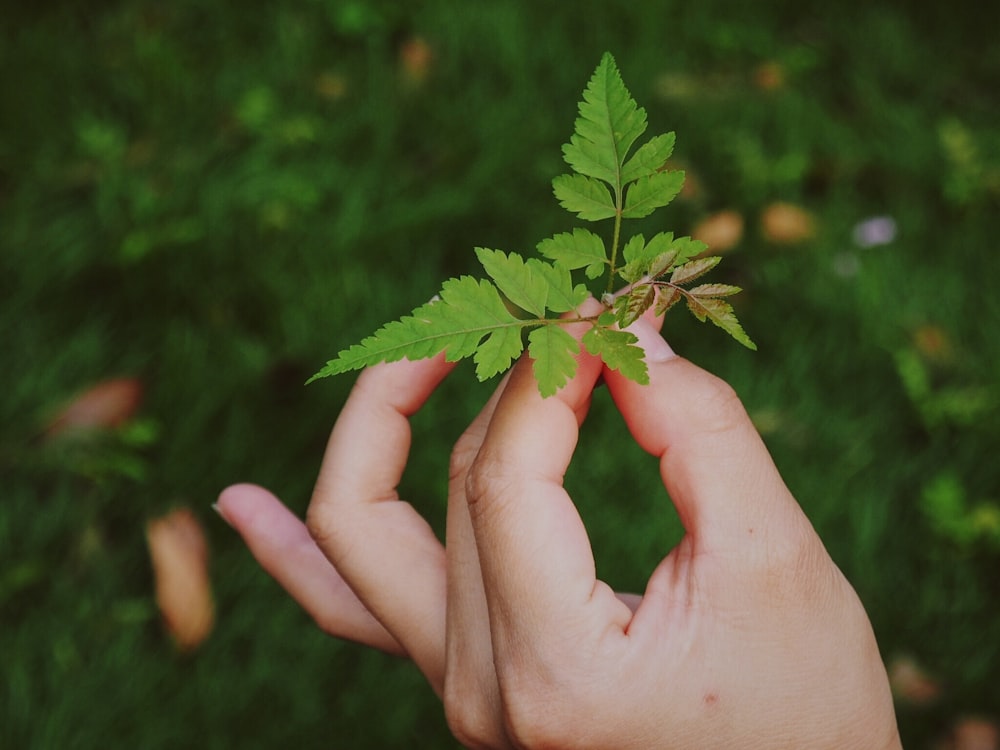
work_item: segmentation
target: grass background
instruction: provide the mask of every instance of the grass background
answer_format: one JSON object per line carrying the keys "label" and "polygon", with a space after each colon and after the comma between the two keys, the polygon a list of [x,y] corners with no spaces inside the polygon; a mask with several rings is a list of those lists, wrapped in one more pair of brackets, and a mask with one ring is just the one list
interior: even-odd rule
{"label": "grass background", "polygon": [[[868,608],[886,658],[912,654],[943,684],[942,696],[927,707],[898,707],[906,747],[930,747],[962,715],[1000,716],[1000,460],[996,238],[1000,233],[1000,57],[996,7],[859,1],[489,3],[315,0],[249,8],[238,2],[106,0],[83,7],[71,2],[6,3],[0,35],[0,393],[0,746],[7,748],[452,747],[438,703],[411,665],[324,637],[265,574],[209,507],[220,488],[239,479],[264,484],[303,512],[327,434],[352,381],[347,377],[301,385],[333,353],[428,298],[446,275],[475,272],[474,245],[529,252],[538,240],[574,225],[550,195],[581,90],[603,51],[611,50],[655,131],[676,130],[678,159],[699,189],[652,218],[680,234],[720,208],[746,217],[746,236],[721,267],[748,290],[738,298],[740,318],[761,349],[754,355],[676,312],[666,326],[677,351],[728,379],[742,395],[790,485]],[[608,400],[599,397],[568,480],[592,533],[600,574],[619,587],[637,589],[680,531],[648,458],[629,444]],[[209,531],[218,622],[212,637],[193,655],[177,655],[159,622],[143,528],[147,520],[179,504],[193,507]],[[405,493],[441,529],[448,448],[489,393],[464,366],[420,415]],[[146,388],[142,409],[127,426],[81,441],[44,441],[39,436],[57,409],[85,387],[115,375],[138,378]],[[810,241],[784,247],[761,237],[759,216],[775,200],[811,211],[819,229]],[[856,223],[879,214],[893,217],[899,232],[890,244],[865,250],[851,239]],[[417,39],[432,53],[425,78],[407,73],[406,55]],[[781,72],[780,86],[760,86],[761,69]]]}

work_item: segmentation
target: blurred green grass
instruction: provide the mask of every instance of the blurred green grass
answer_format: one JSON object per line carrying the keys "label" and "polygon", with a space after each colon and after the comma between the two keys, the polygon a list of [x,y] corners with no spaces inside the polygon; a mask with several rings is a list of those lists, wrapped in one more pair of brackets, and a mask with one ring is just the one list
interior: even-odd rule
{"label": "blurred green grass", "polygon": [[[676,313],[666,323],[674,348],[733,383],[755,417],[789,484],[868,607],[886,657],[911,653],[946,686],[932,706],[899,708],[906,747],[926,747],[963,714],[1000,716],[998,562],[1000,347],[995,246],[1000,227],[1000,60],[995,9],[877,2],[760,2],[527,4],[318,0],[250,9],[236,2],[108,0],[82,8],[70,2],[8,5],[0,35],[0,315],[6,350],[0,374],[0,654],[0,747],[415,747],[452,745],[436,701],[409,664],[322,637],[208,509],[219,489],[238,479],[265,484],[301,513],[305,507],[327,433],[350,386],[350,377],[300,385],[329,355],[431,296],[444,276],[474,271],[474,245],[529,252],[537,240],[572,226],[549,192],[586,78],[604,50],[611,50],[655,131],[677,131],[677,158],[700,188],[655,219],[681,233],[715,210],[734,209],[747,219],[744,239],[722,267],[745,288],[738,313],[761,350],[754,355]],[[680,531],[648,458],[629,445],[608,400],[598,397],[568,481],[591,531],[601,574],[616,586],[635,589]],[[146,520],[178,504],[192,505],[209,530],[218,622],[210,639],[192,656],[177,655],[159,624],[143,530]],[[404,490],[440,530],[448,449],[490,390],[463,367],[415,420],[418,436]],[[92,383],[124,374],[145,384],[144,405],[132,425],[87,441],[48,443],[39,436],[58,407]],[[786,248],[761,237],[760,212],[779,199],[807,208],[819,228],[813,239]],[[892,216],[898,235],[884,247],[857,247],[851,228],[870,216]],[[402,58],[415,39],[431,52],[425,79],[406,71]],[[781,74],[775,87],[761,86],[766,71]]]}

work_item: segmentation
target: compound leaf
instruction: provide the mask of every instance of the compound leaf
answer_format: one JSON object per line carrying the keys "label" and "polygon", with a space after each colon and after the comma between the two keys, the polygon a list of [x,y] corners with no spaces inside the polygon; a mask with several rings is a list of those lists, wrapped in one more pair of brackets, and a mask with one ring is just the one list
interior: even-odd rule
{"label": "compound leaf", "polygon": [[692,313],[701,321],[709,320],[724,330],[740,343],[752,350],[757,350],[756,346],[746,333],[738,321],[731,305],[722,299],[702,299],[686,294],[687,304]]}
{"label": "compound leaf", "polygon": [[575,374],[577,367],[576,355],[579,351],[579,345],[576,339],[560,326],[549,324],[533,329],[529,335],[529,353],[533,361],[533,370],[541,394],[544,398],[553,395]]}
{"label": "compound leaf", "polygon": [[583,220],[596,221],[613,217],[618,212],[608,188],[599,181],[581,174],[557,176],[552,183],[554,193],[562,207],[576,214]]}
{"label": "compound leaf", "polygon": [[588,278],[595,279],[601,276],[609,262],[603,239],[591,231],[581,228],[575,228],[572,233],[561,233],[538,244],[537,248],[540,254],[571,270],[584,268]]}
{"label": "compound leaf", "polygon": [[684,171],[675,170],[656,173],[639,179],[628,188],[622,217],[631,219],[642,218],[650,214],[657,208],[668,205],[681,190],[684,180]]}
{"label": "compound leaf", "polygon": [[618,193],[622,185],[621,170],[628,152],[636,140],[647,128],[645,109],[639,108],[625,86],[613,57],[606,52],[588,83],[579,106],[579,116],[575,123],[575,131],[569,143],[562,148],[565,160],[577,173],[607,181]]}
{"label": "compound leaf", "polygon": [[590,329],[583,337],[583,344],[589,353],[600,357],[609,368],[617,370],[623,375],[641,384],[649,384],[648,371],[644,358],[645,354],[642,348],[636,345],[638,341],[634,334],[624,331],[597,326]]}
{"label": "compound leaf", "polygon": [[639,219],[670,203],[684,185],[684,172],[665,170],[676,140],[673,133],[658,135],[635,148],[647,125],[646,113],[632,98],[610,53],[604,55],[585,88],[570,141],[562,147],[564,159],[574,172],[556,177],[551,183],[559,204],[586,222],[614,218],[613,248],[594,232],[581,228],[556,235],[536,245],[543,260],[484,248],[475,251],[489,279],[479,280],[466,276],[445,281],[438,298],[385,325],[359,343],[342,351],[309,381],[390,360],[427,358],[444,351],[449,362],[472,356],[480,381],[507,369],[525,349],[524,329],[528,327],[527,346],[540,392],[545,396],[553,395],[576,373],[579,345],[563,326],[581,318],[549,319],[545,315],[572,312],[589,296],[586,284],[574,284],[572,272],[581,269],[590,280],[617,274],[631,286],[615,295],[611,277],[601,300],[606,304],[602,313],[585,319],[592,324],[582,341],[588,352],[601,357],[605,365],[638,382],[648,383],[647,367],[634,335],[624,330],[652,306],[658,316],[684,298],[693,314],[701,321],[711,320],[745,346],[755,349],[725,298],[740,291],[739,287],[718,283],[701,284],[690,289],[682,287],[711,270],[722,259],[702,256],[707,245],[688,237],[675,238],[671,232],[659,233],[647,242],[641,233],[619,246],[621,219]]}

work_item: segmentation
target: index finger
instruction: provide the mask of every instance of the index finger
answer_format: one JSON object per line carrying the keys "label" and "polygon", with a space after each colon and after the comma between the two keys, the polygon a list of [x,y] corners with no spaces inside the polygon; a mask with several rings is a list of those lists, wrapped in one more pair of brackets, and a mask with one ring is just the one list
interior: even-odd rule
{"label": "index finger", "polygon": [[453,366],[440,355],[432,359],[383,363],[362,372],[333,430],[306,519],[312,537],[367,610],[398,641],[439,693],[443,685],[446,589],[444,549],[430,525],[411,505],[401,500],[396,490],[406,464],[411,441],[410,418],[422,405]]}

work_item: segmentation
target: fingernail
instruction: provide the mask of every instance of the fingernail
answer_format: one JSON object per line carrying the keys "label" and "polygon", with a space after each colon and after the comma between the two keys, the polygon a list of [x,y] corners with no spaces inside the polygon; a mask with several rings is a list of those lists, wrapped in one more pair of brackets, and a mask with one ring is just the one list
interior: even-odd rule
{"label": "fingernail", "polygon": [[647,362],[663,362],[676,357],[675,353],[656,328],[641,317],[626,329],[638,338],[638,344],[645,352]]}
{"label": "fingernail", "polygon": [[212,510],[214,510],[228,525],[232,525],[231,521],[229,520],[218,502],[216,502],[211,505]]}

